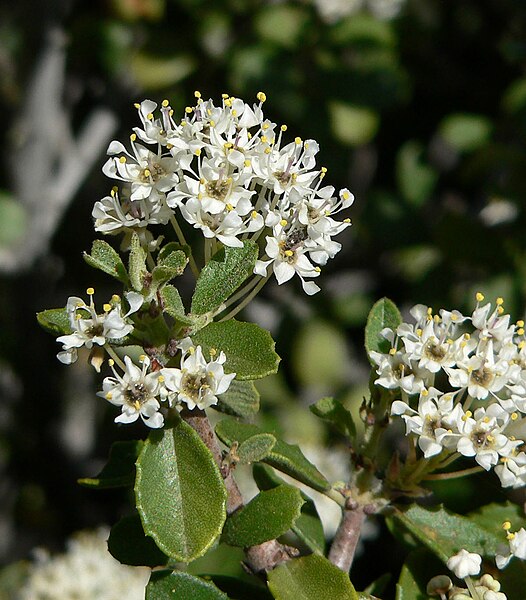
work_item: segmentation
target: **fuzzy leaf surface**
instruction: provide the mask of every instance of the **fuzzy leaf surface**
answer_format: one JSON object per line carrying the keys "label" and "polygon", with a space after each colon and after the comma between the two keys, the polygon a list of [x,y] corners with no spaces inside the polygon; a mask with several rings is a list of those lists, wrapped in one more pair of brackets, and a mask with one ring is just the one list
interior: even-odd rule
{"label": "fuzzy leaf surface", "polygon": [[128,283],[128,275],[124,264],[119,254],[115,251],[113,247],[103,240],[95,240],[92,245],[91,254],[84,252],[83,257],[87,264],[108,274],[124,283]]}
{"label": "fuzzy leaf surface", "polygon": [[218,353],[222,350],[226,356],[225,371],[230,373],[235,372],[238,380],[250,380],[259,379],[277,372],[280,359],[274,349],[276,345],[269,332],[255,324],[237,321],[232,319],[224,322],[212,322],[191,337],[195,345],[201,345],[206,356],[212,348]]}
{"label": "fuzzy leaf surface", "polygon": [[276,439],[272,434],[266,433],[261,433],[249,438],[240,444],[236,453],[240,463],[243,464],[249,464],[265,459],[276,444]]}
{"label": "fuzzy leaf surface", "polygon": [[179,418],[173,426],[151,432],[137,460],[137,472],[135,489],[137,506],[145,533],[153,538],[160,549],[166,554],[182,562],[190,562],[205,553],[219,536],[226,517],[226,490],[221,475],[212,455],[194,430]]}
{"label": "fuzzy leaf surface", "polygon": [[218,589],[214,584],[197,577],[184,572],[163,570],[153,572],[146,588],[145,600],[181,600],[185,599],[192,600],[228,600],[228,596]]}
{"label": "fuzzy leaf surface", "polygon": [[374,351],[385,353],[389,351],[390,347],[390,343],[379,335],[384,328],[396,329],[402,320],[399,310],[393,302],[387,298],[382,298],[374,304],[368,316],[365,332],[365,347],[368,353]]}
{"label": "fuzzy leaf surface", "polygon": [[173,285],[165,285],[160,292],[164,307],[164,311],[178,322],[184,325],[192,325],[195,321],[190,317],[186,316],[184,305],[178,290]]}
{"label": "fuzzy leaf surface", "polygon": [[298,489],[285,484],[270,490],[261,492],[246,505],[228,518],[223,531],[222,540],[229,545],[241,547],[250,547],[278,537],[290,529],[300,514],[300,509],[304,502]]}
{"label": "fuzzy leaf surface", "polygon": [[59,308],[55,309],[48,309],[37,313],[37,321],[43,329],[55,336],[70,334],[72,331],[67,313],[66,308]]}
{"label": "fuzzy leaf surface", "polygon": [[[268,464],[313,488],[319,491],[324,491],[330,489],[330,484],[314,465],[307,460],[298,446],[286,443],[277,438],[276,444],[263,461]],[[254,425],[242,423],[232,419],[225,419],[216,424],[216,432],[221,441],[230,447],[235,442],[241,443],[253,436],[262,433],[275,433],[271,431],[265,431]]]}
{"label": "fuzzy leaf surface", "polygon": [[305,557],[290,560],[274,569],[268,575],[268,587],[276,600],[359,600],[359,597],[346,573],[337,568],[324,557],[313,554]]}
{"label": "fuzzy leaf surface", "polygon": [[340,433],[353,439],[356,435],[356,427],[351,413],[337,400],[331,397],[325,397],[309,407],[310,411],[317,416],[330,423]]}
{"label": "fuzzy leaf surface", "polygon": [[134,232],[131,239],[129,259],[129,274],[131,283],[134,290],[138,292],[142,292],[144,285],[144,277],[148,272],[146,266],[146,253],[141,244],[138,234]]}
{"label": "fuzzy leaf surface", "polygon": [[202,314],[212,311],[218,307],[233,294],[252,273],[258,256],[258,247],[254,242],[246,240],[242,248],[225,247],[215,254],[202,270],[198,279],[192,300],[191,309],[192,314]]}
{"label": "fuzzy leaf surface", "polygon": [[259,410],[260,402],[260,395],[252,381],[239,381],[235,378],[231,383],[227,392],[219,396],[217,409],[227,414],[240,417],[245,419],[249,419],[256,415]]}

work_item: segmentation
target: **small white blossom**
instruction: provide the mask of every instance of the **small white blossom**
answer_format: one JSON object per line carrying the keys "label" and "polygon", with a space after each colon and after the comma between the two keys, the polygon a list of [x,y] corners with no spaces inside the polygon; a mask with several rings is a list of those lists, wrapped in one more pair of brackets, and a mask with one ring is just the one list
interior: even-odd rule
{"label": "small white blossom", "polygon": [[461,549],[458,553],[449,558],[447,562],[447,566],[458,578],[463,579],[469,576],[476,575],[480,572],[481,564],[482,560],[481,556],[475,553],[471,553],[464,549]]}
{"label": "small white blossom", "polygon": [[498,568],[501,569],[505,568],[513,556],[514,556],[522,560],[526,560],[526,530],[523,528],[514,533],[507,533],[508,545],[504,544],[499,547],[496,556],[496,563]]}

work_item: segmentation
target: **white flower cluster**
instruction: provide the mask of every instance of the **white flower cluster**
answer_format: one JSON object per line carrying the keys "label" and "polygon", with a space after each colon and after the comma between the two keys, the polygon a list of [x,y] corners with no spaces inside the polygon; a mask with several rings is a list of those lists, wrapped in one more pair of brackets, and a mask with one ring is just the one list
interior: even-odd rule
{"label": "white flower cluster", "polygon": [[16,597],[20,600],[47,600],[51,599],[102,600],[143,600],[145,587],[150,577],[150,569],[142,567],[132,567],[121,564],[111,556],[107,549],[106,541],[109,531],[100,528],[97,532],[81,532],[68,542],[67,552],[61,555],[53,556],[42,550],[37,551],[37,562],[30,567],[28,579]]}
{"label": "white flower cluster", "polygon": [[[69,297],[66,306],[66,313],[72,333],[58,337],[57,342],[62,343],[62,351],[57,354],[58,359],[65,364],[71,364],[77,360],[77,350],[82,347],[90,349],[95,345],[103,346],[109,341],[122,339],[133,331],[133,325],[125,319],[130,315],[137,311],[143,303],[143,296],[135,292],[126,292],[125,297],[129,305],[129,309],[124,315],[122,311],[121,300],[117,295],[113,296],[110,302],[103,305],[103,313],[98,315],[93,301],[94,289],[88,287],[87,292],[90,299],[88,304],[79,297]],[[100,366],[97,362],[92,361],[98,371]]]}
{"label": "white flower cluster", "polygon": [[257,264],[254,272],[264,277],[272,269],[279,285],[297,275],[301,278],[305,292],[311,295],[320,289],[314,284],[303,279],[318,277],[321,267],[340,250],[341,245],[331,239],[350,225],[350,220],[336,221],[332,216],[352,205],[354,198],[346,188],[336,195],[333,186],[321,186],[327,169],[316,167],[315,157],[319,148],[316,141],[297,138],[291,143],[283,143],[286,126],[279,126],[264,117],[262,106],[266,96],[260,92],[257,103],[251,106],[239,99],[224,94],[221,106],[215,106],[212,100],[204,101],[196,91],[197,105],[186,109],[185,117],[179,121],[173,120],[173,110],[165,99],[159,108],[155,102],[146,100],[136,105],[142,126],[136,127],[130,138],[130,151],[119,141],[111,142],[103,172],[108,176],[126,183],[129,189],[125,198],[115,187],[111,194],[94,205],[95,230],[105,234],[137,232],[143,241],[155,247],[155,241],[147,226],[171,223],[178,232],[176,217],[180,215],[193,227],[200,230],[208,243],[219,241],[225,246],[241,247],[245,239],[257,240],[263,232],[267,231],[265,254]]}
{"label": "white flower cluster", "polygon": [[378,377],[376,385],[399,392],[401,399],[393,401],[391,413],[402,417],[406,424],[406,434],[416,436],[420,448],[427,459],[443,452],[471,457],[486,471],[493,467],[503,487],[520,487],[526,485],[526,454],[523,449],[526,442],[526,346],[524,322],[510,323],[510,316],[504,313],[503,300],[498,298],[494,309],[489,303],[481,306],[484,296],[477,293],[477,307],[469,318],[459,312],[442,310],[433,315],[432,309],[422,305],[415,306],[410,312],[416,323],[402,323],[396,330],[386,329],[381,333],[392,345],[388,353],[371,352],[370,356],[376,365]]}
{"label": "white flower cluster", "polygon": [[501,545],[498,549],[496,556],[496,563],[498,568],[501,569],[505,568],[514,556],[522,560],[526,560],[526,530],[522,528],[515,532],[511,532],[511,523],[507,521],[503,523],[503,527],[507,532],[507,543]]}
{"label": "white flower cluster", "polygon": [[114,419],[118,423],[133,423],[140,417],[145,424],[152,428],[161,428],[165,420],[160,410],[162,404],[181,410],[185,404],[191,411],[196,407],[202,410],[218,403],[217,396],[226,392],[236,373],[225,374],[223,366],[226,360],[226,355],[222,352],[208,363],[204,357],[200,346],[194,347],[190,339],[185,337],[178,346],[182,350],[180,368],[167,367],[152,371],[152,361],[145,355],[140,356],[141,368],[134,364],[129,356],[124,357],[123,373],[119,374],[115,368],[114,360],[109,362],[115,376],[104,378],[103,389],[97,394],[113,404],[121,407],[121,414]]}

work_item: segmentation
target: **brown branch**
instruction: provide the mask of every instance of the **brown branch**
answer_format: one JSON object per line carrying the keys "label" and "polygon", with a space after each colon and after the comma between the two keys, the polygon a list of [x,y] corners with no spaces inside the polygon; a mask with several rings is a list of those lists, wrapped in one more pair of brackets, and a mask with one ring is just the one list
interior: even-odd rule
{"label": "brown branch", "polygon": [[348,505],[344,508],[342,518],[332,543],[328,558],[333,564],[345,572],[349,572],[353,561],[357,545],[360,538],[362,527],[368,515],[376,512],[376,507],[372,505],[363,506],[353,501],[348,501]]}
{"label": "brown branch", "polygon": [[[222,474],[227,492],[227,514],[230,515],[243,507],[244,503],[241,493],[230,469],[224,469],[221,448],[205,412],[196,408],[191,411],[185,408],[181,413],[182,417],[196,432],[211,452]],[[281,563],[298,554],[298,549],[281,544],[276,539],[245,549],[248,569],[255,574],[271,570]]]}

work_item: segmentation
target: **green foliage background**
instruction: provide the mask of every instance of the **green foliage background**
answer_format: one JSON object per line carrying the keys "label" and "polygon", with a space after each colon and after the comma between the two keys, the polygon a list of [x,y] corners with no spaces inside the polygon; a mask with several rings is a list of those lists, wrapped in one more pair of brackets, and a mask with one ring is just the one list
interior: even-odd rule
{"label": "green foliage background", "polygon": [[[146,97],[159,101],[167,97],[180,115],[198,89],[206,99],[227,92],[250,101],[260,89],[267,93],[266,111],[271,119],[288,125],[290,136],[314,137],[321,145],[320,162],[328,167],[327,182],[353,190],[357,199],[350,215],[354,225],[339,238],[344,248],[321,277],[322,293],[307,301],[298,286],[268,286],[246,316],[271,329],[283,360],[281,375],[261,384],[264,418],[300,444],[326,435],[304,407],[324,395],[337,394],[350,406],[357,406],[368,375],[362,344],[366,314],[375,300],[387,294],[404,310],[417,302],[470,311],[475,291],[506,298],[506,308],[516,319],[524,317],[526,282],[526,73],[526,6],[519,0],[407,0],[397,18],[381,21],[366,9],[329,24],[309,1],[207,0],[121,0],[32,2],[25,0],[0,8],[0,105],[4,119],[2,134],[4,168],[0,174],[0,248],[23,236],[27,218],[13,188],[9,156],[23,136],[16,120],[23,110],[28,82],[51,28],[61,27],[66,34],[67,60],[63,103],[76,129],[93,106],[108,106],[119,118],[119,140],[137,123],[133,103]],[[81,362],[68,370],[55,360],[56,344],[36,327],[35,311],[65,304],[68,295],[81,295],[89,284],[111,295],[109,284],[82,262],[81,253],[92,245],[91,207],[111,186],[96,167],[77,194],[54,237],[52,245],[29,270],[0,277],[0,476],[0,518],[6,533],[0,545],[0,557],[5,563],[24,556],[37,543],[59,548],[67,534],[79,528],[114,522],[127,511],[128,500],[120,491],[95,493],[76,487],[75,480],[96,472],[112,440],[142,435],[139,428],[115,428],[108,410],[94,396],[96,378]],[[490,499],[503,499],[497,483],[481,490],[476,481],[437,488],[437,497],[462,512]],[[395,560],[388,551],[385,564]]]}

